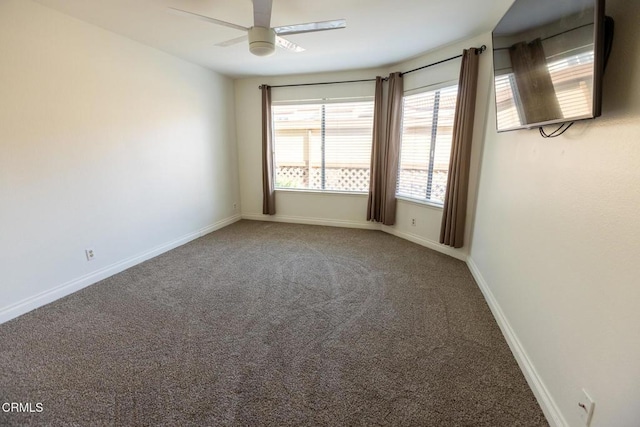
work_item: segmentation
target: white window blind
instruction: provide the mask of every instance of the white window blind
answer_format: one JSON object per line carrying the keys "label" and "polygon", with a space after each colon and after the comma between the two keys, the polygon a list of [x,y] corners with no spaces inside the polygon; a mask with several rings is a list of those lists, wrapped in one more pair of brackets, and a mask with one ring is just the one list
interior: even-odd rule
{"label": "white window blind", "polygon": [[373,121],[373,101],[350,102],[339,102],[313,103],[288,105],[276,105],[272,106],[276,177],[275,188],[356,192],[367,192],[369,187],[370,158],[371,154]]}
{"label": "white window blind", "polygon": [[451,148],[453,127],[457,94],[457,85],[435,90],[405,96],[403,103],[403,122],[400,161],[396,195],[443,205],[446,189]]}

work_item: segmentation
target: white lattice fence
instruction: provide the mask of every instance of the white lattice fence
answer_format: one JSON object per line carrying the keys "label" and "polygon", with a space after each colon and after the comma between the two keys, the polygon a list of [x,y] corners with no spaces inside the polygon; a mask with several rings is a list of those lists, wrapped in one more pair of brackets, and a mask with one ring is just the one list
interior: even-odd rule
{"label": "white lattice fence", "polygon": [[[425,198],[427,195],[428,171],[424,169],[402,169],[399,173],[399,181],[403,183],[402,189],[402,193],[407,196],[419,198]],[[434,170],[431,192],[431,200],[443,202],[446,190],[448,172],[445,170]]]}
{"label": "white lattice fence", "polygon": [[[369,187],[369,168],[325,168],[325,169],[325,190],[367,192]],[[276,187],[283,188],[296,188],[323,189],[322,184],[322,173],[321,168],[317,167],[308,168],[304,166],[279,166],[276,170]]]}
{"label": "white lattice fence", "polygon": [[281,166],[276,168],[276,188],[308,188],[309,177],[308,176],[308,170],[306,167],[292,166]]}
{"label": "white lattice fence", "polygon": [[432,195],[431,199],[440,201],[444,203],[444,199],[446,191],[448,175],[448,171],[434,170],[433,176],[432,191]]}
{"label": "white lattice fence", "polygon": [[[370,173],[368,168],[325,168],[325,190],[367,192],[369,188]],[[279,166],[276,170],[276,188],[322,189],[322,175],[320,167],[292,166]],[[427,195],[428,172],[423,169],[401,169],[399,178],[402,182],[411,183],[410,188],[406,188],[408,196],[423,198]],[[443,202],[445,196],[447,181],[447,170],[434,170],[431,193],[431,200]]]}

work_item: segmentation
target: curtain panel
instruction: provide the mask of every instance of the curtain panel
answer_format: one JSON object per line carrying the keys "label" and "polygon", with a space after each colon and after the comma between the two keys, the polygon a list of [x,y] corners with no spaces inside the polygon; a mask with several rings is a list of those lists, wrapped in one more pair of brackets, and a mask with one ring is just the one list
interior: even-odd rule
{"label": "curtain panel", "polygon": [[466,215],[470,161],[476,99],[479,55],[479,49],[463,50],[454,123],[452,144],[446,194],[444,203],[440,237],[440,243],[457,248],[463,247],[464,241],[464,236]]}
{"label": "curtain panel", "polygon": [[374,107],[374,125],[370,177],[370,184],[367,213],[367,220],[379,222],[385,225],[394,225],[396,215],[396,188],[402,129],[403,88],[403,80],[401,72],[391,73],[388,79],[388,88],[386,116],[384,114],[383,80],[380,76],[376,78],[376,83]]}
{"label": "curtain panel", "polygon": [[261,85],[262,103],[262,166],[263,188],[263,214],[268,215],[274,215],[276,212],[275,187],[274,178],[275,174],[274,167],[274,158],[272,122],[271,101],[271,87],[266,85]]}
{"label": "curtain panel", "polygon": [[382,184],[382,170],[380,166],[381,160],[379,141],[384,133],[383,118],[383,78],[377,75],[376,79],[374,101],[373,131],[372,138],[372,146],[370,170],[370,180],[367,213],[367,220],[379,220],[381,207],[381,192],[378,187]]}

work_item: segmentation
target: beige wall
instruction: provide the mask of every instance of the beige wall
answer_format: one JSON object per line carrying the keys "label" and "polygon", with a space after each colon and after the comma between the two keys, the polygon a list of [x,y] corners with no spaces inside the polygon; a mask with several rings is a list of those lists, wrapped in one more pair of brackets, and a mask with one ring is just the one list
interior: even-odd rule
{"label": "beige wall", "polygon": [[622,0],[607,0],[607,14],[615,18],[616,32],[612,55],[605,75],[603,116],[595,120],[576,123],[565,135],[554,139],[542,139],[536,130],[495,133],[493,99],[489,103],[476,217],[469,263],[503,327],[516,341],[523,368],[533,375],[552,410],[556,411],[559,425],[581,426],[576,405],[583,387],[597,403],[591,427],[630,427],[640,425],[640,287],[640,222],[637,217],[640,204],[640,39],[637,28],[640,17],[640,3]]}
{"label": "beige wall", "polygon": [[[286,191],[276,191],[277,215],[271,217],[262,215],[261,140],[260,92],[257,87],[263,83],[271,85],[346,80],[368,79],[380,75],[385,76],[394,71],[405,71],[460,54],[463,48],[485,44],[490,40],[489,34],[452,45],[388,68],[335,73],[242,79],[235,80],[237,131],[241,186],[242,214],[243,218],[380,229],[378,225],[366,221],[367,195]],[[392,227],[382,227],[383,230],[462,259],[466,258],[466,248],[456,250],[438,244],[442,208],[399,199],[396,225]],[[273,88],[273,100],[297,99],[314,99],[319,97],[373,95],[374,83],[303,87],[297,89],[283,88]],[[450,81],[457,82],[459,72],[460,60],[456,60],[405,76],[405,91]],[[476,136],[481,142],[484,132],[485,100],[488,95],[491,65],[490,55],[481,56],[480,77],[481,82],[478,99]],[[475,189],[481,144],[473,152],[472,193]],[[470,203],[469,217],[473,217],[474,203]],[[466,231],[469,239],[471,227]],[[415,217],[416,225],[410,225]],[[471,194],[471,199],[475,200],[475,194]]]}
{"label": "beige wall", "polygon": [[[4,0],[0,1],[0,283],[0,322],[71,292],[226,223],[234,218],[233,204],[239,202],[235,132],[233,83],[230,79],[51,10],[28,0]],[[97,257],[88,263],[83,250],[91,246]]]}

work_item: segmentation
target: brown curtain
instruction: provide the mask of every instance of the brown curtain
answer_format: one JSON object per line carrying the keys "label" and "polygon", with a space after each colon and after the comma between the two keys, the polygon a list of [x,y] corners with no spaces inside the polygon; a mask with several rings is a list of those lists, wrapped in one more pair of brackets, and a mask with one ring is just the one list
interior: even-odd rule
{"label": "brown curtain", "polygon": [[367,213],[367,220],[379,220],[380,216],[379,214],[381,205],[381,192],[379,188],[382,182],[382,170],[380,166],[380,145],[379,141],[384,133],[383,118],[383,77],[377,76],[376,81],[374,100],[373,132],[370,171],[370,180]]}
{"label": "brown curtain", "polygon": [[383,114],[383,78],[376,77],[376,83],[374,109],[374,123],[370,178],[370,185],[368,202],[367,219],[387,225],[395,224],[396,208],[396,196],[395,198],[402,126],[403,90],[403,78],[400,72],[390,74],[389,81],[386,118]]}
{"label": "brown curtain", "polygon": [[562,113],[557,99],[556,94],[549,72],[541,40],[539,38],[529,43],[525,42],[518,42],[509,48],[509,52],[517,88],[522,106],[523,124],[537,123],[562,117]]}
{"label": "brown curtain", "polygon": [[266,85],[261,85],[262,99],[262,159],[263,181],[263,214],[273,215],[276,213],[275,204],[274,175],[273,140],[271,115],[271,87]]}
{"label": "brown curtain", "polygon": [[479,54],[477,49],[463,50],[453,130],[452,144],[446,194],[445,195],[440,237],[440,243],[457,248],[463,247],[463,243],[466,217],[469,170],[476,98]]}

